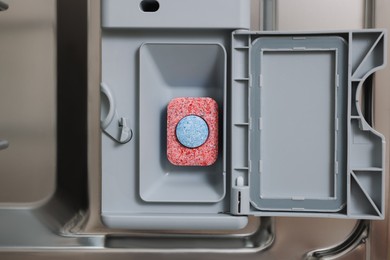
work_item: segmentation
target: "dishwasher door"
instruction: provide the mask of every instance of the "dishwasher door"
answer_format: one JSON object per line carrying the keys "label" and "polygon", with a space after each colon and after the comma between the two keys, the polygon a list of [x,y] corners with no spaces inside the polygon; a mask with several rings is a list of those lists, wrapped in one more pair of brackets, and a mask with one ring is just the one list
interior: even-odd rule
{"label": "dishwasher door", "polygon": [[[138,231],[111,229],[104,226],[100,218],[101,207],[100,104],[101,53],[100,0],[7,0],[10,9],[0,13],[0,76],[0,139],[9,141],[9,147],[0,151],[0,259],[233,259],[338,259],[349,260],[362,259],[381,260],[390,259],[389,250],[388,184],[386,183],[386,200],[385,221],[367,221],[317,218],[275,217],[250,217],[248,226],[239,231],[195,231],[191,230],[159,231]],[[252,0],[251,30],[344,30],[368,28],[390,28],[390,3],[385,0],[311,0]],[[390,139],[390,112],[388,83],[390,79],[390,65],[376,74],[372,81],[372,97],[369,92],[362,98],[367,102],[373,101],[372,125]],[[372,113],[367,103],[367,117]]]}

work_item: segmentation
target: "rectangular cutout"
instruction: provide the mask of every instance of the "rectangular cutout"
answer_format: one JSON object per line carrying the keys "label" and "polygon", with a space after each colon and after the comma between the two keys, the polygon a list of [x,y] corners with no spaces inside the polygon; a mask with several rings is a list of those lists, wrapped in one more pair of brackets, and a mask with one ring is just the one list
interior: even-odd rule
{"label": "rectangular cutout", "polygon": [[335,212],[343,208],[345,202],[344,179],[339,173],[346,170],[346,164],[343,157],[346,152],[345,138],[346,124],[336,123],[341,119],[345,121],[347,113],[343,101],[347,91],[347,75],[346,71],[347,53],[347,44],[343,38],[326,36],[300,37],[269,37],[260,37],[253,41],[250,54],[251,84],[249,91],[249,116],[250,120],[249,137],[249,158],[251,165],[249,172],[250,194],[252,205],[259,210],[270,210]]}
{"label": "rectangular cutout", "polygon": [[[261,65],[264,85],[261,92],[261,113],[263,117],[263,128],[261,132],[262,159],[264,163],[264,174],[261,179],[261,197],[266,198],[288,198],[292,196],[308,198],[332,198],[335,194],[334,180],[335,120],[335,51],[293,51],[264,51]],[[288,172],[294,173],[290,177]]]}

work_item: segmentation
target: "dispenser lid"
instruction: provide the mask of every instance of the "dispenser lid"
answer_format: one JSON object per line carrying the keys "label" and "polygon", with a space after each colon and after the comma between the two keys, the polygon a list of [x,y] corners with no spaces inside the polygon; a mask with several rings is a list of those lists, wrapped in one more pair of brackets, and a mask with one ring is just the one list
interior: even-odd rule
{"label": "dispenser lid", "polygon": [[[344,216],[368,216],[381,217],[383,213],[383,137],[366,123],[359,106],[359,93],[363,87],[365,79],[384,64],[384,32],[379,30],[346,32],[306,33],[252,32],[240,30],[233,33],[232,54],[233,70],[231,116],[232,145],[231,149],[233,190],[240,190],[237,200],[245,198],[249,201],[239,201],[240,205],[249,204],[246,214],[263,215],[291,215],[340,214]],[[362,207],[352,201],[360,198],[362,193],[366,197],[367,205]],[[376,189],[362,183],[379,182]],[[356,139],[364,136],[364,143]],[[232,213],[245,214],[242,210]]]}

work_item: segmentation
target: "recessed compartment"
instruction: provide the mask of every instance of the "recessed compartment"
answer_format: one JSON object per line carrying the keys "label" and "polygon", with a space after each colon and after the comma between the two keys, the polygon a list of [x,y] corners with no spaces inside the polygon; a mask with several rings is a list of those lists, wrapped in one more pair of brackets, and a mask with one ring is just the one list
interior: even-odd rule
{"label": "recessed compartment", "polygon": [[[169,162],[167,158],[166,140],[167,106],[172,99],[180,97],[210,97],[217,101],[220,112],[225,111],[224,95],[226,87],[226,51],[222,45],[210,43],[205,44],[197,43],[144,43],[140,49],[140,76],[139,93],[140,97],[139,108],[140,117],[139,132],[140,137],[139,150],[140,159],[139,163],[140,195],[143,200],[151,202],[186,202],[191,203],[218,202],[224,198],[226,190],[226,176],[223,165],[224,149],[223,138],[219,139],[219,157],[213,165],[204,167],[200,166],[176,166]],[[223,114],[220,113],[220,131],[219,136],[223,137]]]}

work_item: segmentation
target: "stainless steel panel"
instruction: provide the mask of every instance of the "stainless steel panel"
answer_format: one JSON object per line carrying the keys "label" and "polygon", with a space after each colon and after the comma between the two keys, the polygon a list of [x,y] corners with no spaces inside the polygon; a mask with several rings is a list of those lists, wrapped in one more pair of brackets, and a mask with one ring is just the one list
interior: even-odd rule
{"label": "stainless steel panel", "polygon": [[333,0],[321,1],[299,0],[277,0],[277,16],[278,30],[319,30],[342,29],[355,29],[364,28],[365,10],[365,0]]}
{"label": "stainless steel panel", "polygon": [[[368,255],[372,258],[367,258],[377,260],[386,259],[390,259],[390,232],[389,189],[390,187],[389,180],[390,136],[390,90],[389,86],[390,78],[390,48],[388,45],[387,58],[388,64],[384,70],[378,72],[375,77],[374,94],[374,110],[375,114],[374,121],[374,127],[385,135],[387,144],[386,155],[386,185],[385,189],[386,193],[386,213],[384,221],[372,221],[371,226],[371,233],[368,240],[369,242],[369,250]],[[390,2],[385,0],[375,0],[373,5],[374,21],[373,26],[380,28],[386,28],[389,32],[390,28]]]}
{"label": "stainless steel panel", "polygon": [[13,206],[35,203],[41,203],[48,199],[53,193],[55,188],[56,156],[56,36],[56,18],[55,11],[56,3],[52,0],[36,0],[32,1],[18,0],[13,0],[9,9],[0,13],[0,138],[9,141],[9,147],[1,152],[0,161],[0,204]]}
{"label": "stainless steel panel", "polygon": [[373,1],[369,0],[330,0],[322,1],[300,0],[261,0],[261,6],[263,15],[261,19],[261,29],[273,29],[285,31],[296,30],[326,30],[349,29],[359,29],[367,27],[367,19],[370,15],[371,5]]}
{"label": "stainless steel panel", "polygon": [[[52,41],[52,45],[38,53],[52,57],[51,66],[43,67],[48,74],[40,72],[39,68],[25,67],[32,60],[24,61],[27,55],[42,61],[50,58],[29,53],[29,44],[7,40],[10,49],[20,47],[6,63],[1,60],[9,55],[0,48],[0,138],[10,140],[10,147],[0,151],[0,158],[14,146],[13,132],[4,126],[22,126],[38,131],[49,131],[55,141],[55,125],[60,126],[57,145],[61,147],[57,157],[60,167],[55,172],[56,141],[46,142],[52,146],[52,153],[44,152],[38,157],[53,162],[53,171],[28,176],[28,169],[23,169],[16,181],[11,182],[13,176],[4,171],[5,167],[0,162],[0,188],[5,187],[8,198],[0,196],[0,202],[14,202],[10,205],[17,208],[19,202],[29,202],[29,209],[10,209],[0,205],[0,259],[7,259],[187,259],[303,259],[363,259],[382,260],[389,259],[388,238],[390,231],[388,210],[384,221],[363,222],[350,220],[307,218],[251,218],[249,227],[236,233],[207,231],[201,232],[186,231],[176,232],[134,232],[127,230],[115,230],[104,227],[100,220],[100,132],[99,128],[100,38],[100,0],[59,0],[57,14],[54,0],[11,0],[9,10],[0,13],[0,32],[5,32],[2,17],[13,8],[13,2],[18,3],[20,15],[14,19],[14,28],[4,35],[12,35],[25,28],[27,35],[16,39],[31,39],[40,35],[45,43]],[[252,23],[255,30],[259,21],[264,21],[265,16],[259,15],[259,7],[264,7],[263,2],[269,2],[268,10],[274,10],[276,15],[268,13],[269,22],[279,29],[348,29],[368,26],[369,8],[375,8],[375,26],[390,28],[390,3],[385,0],[377,0],[374,4],[359,0],[306,1],[302,0],[253,0]],[[390,106],[389,97],[390,67],[375,76],[375,127],[390,139]],[[45,16],[53,17],[51,36],[28,33],[27,26],[23,21],[40,11],[45,12],[27,23],[38,24]],[[58,100],[54,97],[56,93],[55,75],[56,19],[58,19],[59,43]],[[41,102],[52,102],[52,106],[43,105],[35,99],[31,89],[47,90],[51,85],[51,97]],[[38,189],[42,198],[47,196],[51,199],[41,206],[30,204],[40,198],[29,199],[33,189],[30,185]],[[52,121],[41,120],[40,125],[26,115],[37,111],[52,116]],[[3,76],[10,82],[19,82],[24,88],[8,90],[3,84]],[[40,134],[25,130],[26,140],[32,143]],[[19,106],[10,101],[11,97],[15,101],[23,100],[31,102]],[[15,114],[23,117],[22,121],[10,114],[10,108],[18,109]],[[26,162],[15,155],[8,163]],[[320,11],[341,8],[324,16]],[[34,182],[38,175],[41,179],[40,185]],[[88,201],[84,202],[84,192],[88,192]],[[31,80],[21,79],[24,75],[30,75]],[[8,72],[4,76],[2,71],[5,65]],[[30,108],[24,115],[20,110]],[[20,94],[29,93],[31,101],[24,95]],[[0,33],[0,44],[5,39]],[[33,144],[21,142],[28,147]],[[42,180],[44,173],[48,180]],[[3,129],[8,130],[3,137]],[[88,108],[88,117],[84,114]],[[24,69],[24,74],[17,73]]]}

